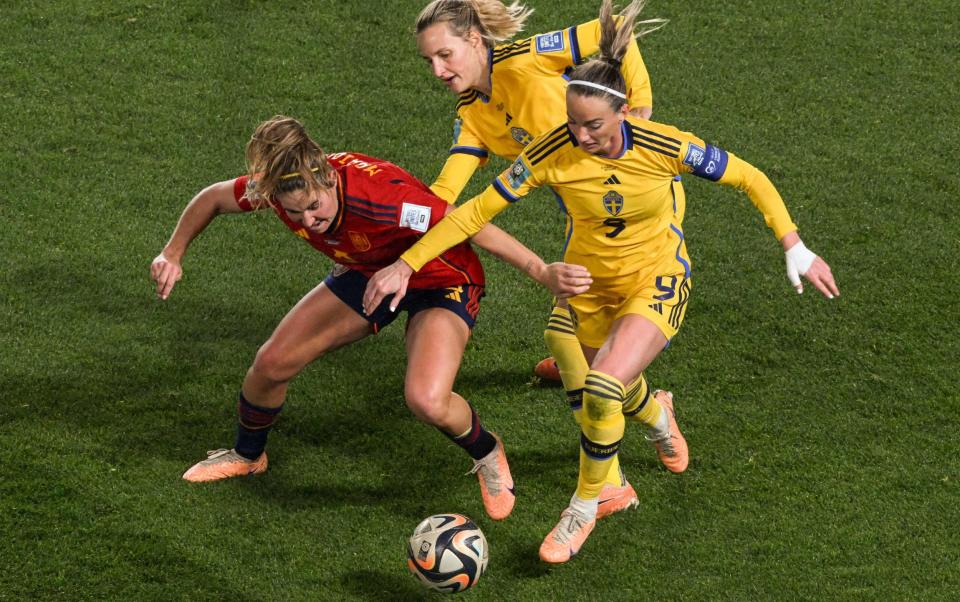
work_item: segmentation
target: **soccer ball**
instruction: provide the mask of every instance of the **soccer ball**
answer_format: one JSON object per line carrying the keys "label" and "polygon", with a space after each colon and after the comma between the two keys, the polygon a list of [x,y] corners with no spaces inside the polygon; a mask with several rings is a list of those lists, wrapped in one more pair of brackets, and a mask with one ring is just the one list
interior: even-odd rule
{"label": "soccer ball", "polygon": [[407,548],[407,566],[425,587],[441,592],[452,593],[463,591],[475,585],[487,567],[489,556],[487,541],[479,528],[471,519],[459,514],[441,514],[428,517],[417,526],[409,540]]}

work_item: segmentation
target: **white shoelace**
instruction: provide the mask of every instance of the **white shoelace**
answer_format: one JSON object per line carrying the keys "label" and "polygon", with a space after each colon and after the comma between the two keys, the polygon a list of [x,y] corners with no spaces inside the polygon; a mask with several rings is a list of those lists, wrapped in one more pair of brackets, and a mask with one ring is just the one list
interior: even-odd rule
{"label": "white shoelace", "polygon": [[474,460],[474,466],[467,474],[475,474],[480,472],[489,493],[493,496],[499,495],[501,488],[501,483],[500,474],[497,465],[496,449],[481,460]]}
{"label": "white shoelace", "polygon": [[575,533],[584,527],[589,521],[586,517],[571,508],[567,508],[562,512],[560,521],[554,535],[555,540],[561,543],[568,543]]}

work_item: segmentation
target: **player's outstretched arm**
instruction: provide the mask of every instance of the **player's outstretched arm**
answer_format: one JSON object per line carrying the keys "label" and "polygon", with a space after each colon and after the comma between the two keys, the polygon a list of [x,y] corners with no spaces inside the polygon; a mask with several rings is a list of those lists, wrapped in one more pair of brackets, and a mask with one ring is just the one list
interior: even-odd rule
{"label": "player's outstretched arm", "polygon": [[787,276],[791,283],[800,295],[804,291],[800,276],[804,277],[810,282],[825,296],[831,299],[840,294],[829,266],[823,259],[805,247],[796,230],[785,235],[781,240],[785,253]]}
{"label": "player's outstretched arm", "polygon": [[583,266],[558,262],[547,264],[535,253],[509,234],[492,224],[488,224],[471,238],[472,242],[526,274],[532,279],[547,288],[556,298],[565,298],[586,292],[592,282],[589,271]]}
{"label": "player's outstretched arm", "polygon": [[161,252],[152,262],[150,268],[151,279],[156,283],[156,294],[162,300],[167,299],[175,284],[182,276],[181,260],[189,245],[209,224],[220,213],[231,213],[243,211],[235,202],[233,191],[234,181],[230,180],[208,186],[194,197],[183,211],[171,237]]}

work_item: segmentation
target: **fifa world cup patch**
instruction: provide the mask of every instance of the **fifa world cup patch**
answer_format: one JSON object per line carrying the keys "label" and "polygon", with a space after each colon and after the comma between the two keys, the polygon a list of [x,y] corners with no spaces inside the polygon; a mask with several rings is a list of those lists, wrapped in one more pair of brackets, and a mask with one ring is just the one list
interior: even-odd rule
{"label": "fifa world cup patch", "polygon": [[704,148],[691,142],[685,157],[683,163],[691,167],[693,175],[713,181],[719,180],[725,172],[728,160],[728,156],[727,152],[719,148],[709,144]]}
{"label": "fifa world cup patch", "polygon": [[530,177],[531,172],[522,159],[518,158],[510,167],[507,173],[507,177],[508,183],[512,189],[516,190]]}
{"label": "fifa world cup patch", "polygon": [[457,145],[461,134],[462,128],[462,119],[455,119],[453,126],[453,146]]}
{"label": "fifa world cup patch", "polygon": [[542,53],[559,52],[565,50],[565,41],[562,31],[557,31],[536,36],[536,49],[538,53]]}
{"label": "fifa world cup patch", "polygon": [[399,226],[408,228],[420,232],[426,232],[430,224],[431,208],[427,206],[423,206],[409,203],[403,203],[401,210],[401,214]]}

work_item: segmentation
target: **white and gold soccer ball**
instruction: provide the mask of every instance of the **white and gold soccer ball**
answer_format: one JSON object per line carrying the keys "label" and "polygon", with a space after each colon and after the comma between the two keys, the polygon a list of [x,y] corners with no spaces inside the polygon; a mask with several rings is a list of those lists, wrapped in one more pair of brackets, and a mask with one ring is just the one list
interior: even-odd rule
{"label": "white and gold soccer ball", "polygon": [[438,514],[426,518],[417,526],[409,540],[407,548],[407,564],[409,569],[425,587],[439,592],[454,593],[463,591],[474,586],[486,569],[489,558],[488,544],[481,530],[470,518],[459,514]]}

